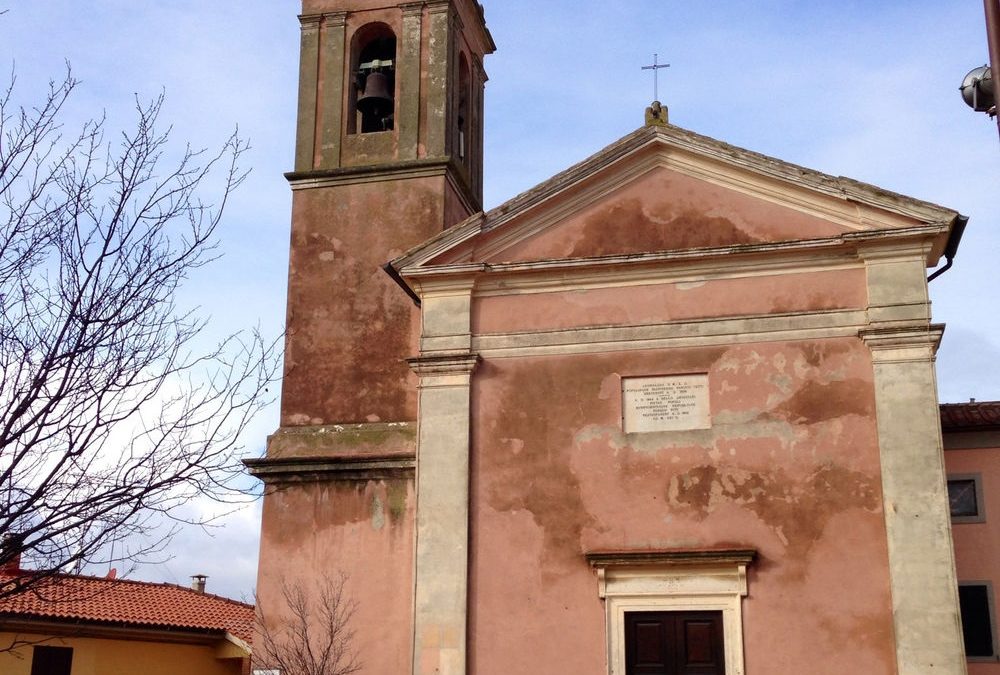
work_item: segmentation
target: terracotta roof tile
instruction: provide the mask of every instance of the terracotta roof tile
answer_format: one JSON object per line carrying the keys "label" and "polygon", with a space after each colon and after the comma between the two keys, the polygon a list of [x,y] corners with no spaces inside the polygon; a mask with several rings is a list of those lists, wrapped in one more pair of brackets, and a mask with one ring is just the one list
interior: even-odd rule
{"label": "terracotta roof tile", "polygon": [[[253,634],[254,609],[251,605],[172,584],[146,582],[72,575],[57,575],[22,593],[0,600],[0,617],[14,616],[41,619],[69,619],[130,626],[228,632],[249,644]],[[0,584],[12,577],[0,575]]]}
{"label": "terracotta roof tile", "polygon": [[1000,401],[987,401],[983,402],[977,402],[941,404],[940,409],[942,429],[946,431],[953,430],[976,430],[1000,427]]}

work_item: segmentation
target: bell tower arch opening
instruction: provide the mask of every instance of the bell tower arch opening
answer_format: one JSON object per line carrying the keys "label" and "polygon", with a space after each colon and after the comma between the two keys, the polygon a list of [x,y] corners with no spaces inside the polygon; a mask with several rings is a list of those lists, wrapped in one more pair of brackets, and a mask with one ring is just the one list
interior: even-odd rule
{"label": "bell tower arch opening", "polygon": [[348,123],[348,134],[373,133],[393,130],[395,121],[397,42],[395,34],[389,26],[378,21],[361,27],[353,37],[351,52],[351,71],[355,76],[350,92]]}
{"label": "bell tower arch opening", "polygon": [[458,100],[456,124],[456,149],[459,160],[468,167],[470,155],[469,148],[469,142],[471,138],[470,129],[471,118],[470,113],[470,100],[472,95],[469,62],[464,52],[459,57]]}

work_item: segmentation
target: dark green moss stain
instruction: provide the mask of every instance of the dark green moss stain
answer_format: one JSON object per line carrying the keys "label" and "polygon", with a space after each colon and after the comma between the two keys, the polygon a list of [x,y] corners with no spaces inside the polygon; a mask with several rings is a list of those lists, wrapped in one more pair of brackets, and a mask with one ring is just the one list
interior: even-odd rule
{"label": "dark green moss stain", "polygon": [[408,481],[392,481],[387,484],[387,497],[390,520],[394,525],[402,522],[407,514],[408,506]]}

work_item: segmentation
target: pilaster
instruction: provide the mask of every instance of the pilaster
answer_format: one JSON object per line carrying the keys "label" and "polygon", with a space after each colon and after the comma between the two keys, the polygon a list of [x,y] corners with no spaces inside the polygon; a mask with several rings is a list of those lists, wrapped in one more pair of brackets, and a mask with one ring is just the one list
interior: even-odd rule
{"label": "pilaster", "polygon": [[936,389],[934,358],[943,330],[941,326],[863,330],[861,336],[872,352],[878,432],[896,644],[898,675],[965,675],[966,669],[957,595],[957,589]]}
{"label": "pilaster", "polygon": [[426,61],[427,86],[425,103],[426,107],[426,136],[424,143],[427,157],[442,157],[447,155],[448,118],[449,82],[452,48],[452,11],[450,2],[444,1],[427,4],[427,17],[429,36],[429,46]]}
{"label": "pilaster", "polygon": [[413,665],[413,675],[465,675],[467,658],[468,555],[470,402],[471,376],[479,360],[478,356],[465,354],[454,356],[424,356],[409,360],[410,366],[420,378],[417,465],[417,493]]}
{"label": "pilaster", "polygon": [[316,114],[319,65],[319,38],[322,15],[304,15],[299,17],[301,30],[298,105],[295,152],[295,171],[308,171],[313,168],[316,136]]}
{"label": "pilaster", "polygon": [[319,77],[320,115],[321,123],[319,168],[324,169],[339,167],[342,141],[345,83],[346,27],[347,12],[334,12],[323,15],[320,37],[320,56]]}
{"label": "pilaster", "polygon": [[483,162],[484,136],[485,88],[488,78],[482,62],[479,58],[474,58],[472,66],[473,74],[473,82],[472,123],[470,127],[474,132],[471,146],[471,157],[470,184],[473,192],[481,203],[483,192]]}
{"label": "pilaster", "polygon": [[415,2],[401,5],[402,19],[402,32],[400,43],[399,67],[397,73],[399,91],[409,93],[399,98],[399,117],[397,127],[399,131],[399,160],[417,159],[418,151],[420,120],[420,98],[418,94],[421,90],[420,74],[423,3]]}

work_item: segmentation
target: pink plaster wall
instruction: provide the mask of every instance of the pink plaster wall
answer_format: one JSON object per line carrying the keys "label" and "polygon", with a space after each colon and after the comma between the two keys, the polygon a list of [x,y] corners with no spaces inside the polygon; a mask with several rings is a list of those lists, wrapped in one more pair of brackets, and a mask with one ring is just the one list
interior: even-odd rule
{"label": "pink plaster wall", "polygon": [[611,288],[597,288],[515,295],[477,296],[474,302],[472,319],[474,333],[481,334],[563,329],[599,325],[645,325],[671,321],[717,317],[843,309],[863,309],[868,304],[864,268],[717,280],[691,283],[667,283]]}
{"label": "pink plaster wall", "polygon": [[420,314],[411,301],[382,269],[383,264],[416,244],[441,232],[445,225],[445,178],[438,177],[370,183],[363,183],[296,191],[293,203],[282,405],[282,426],[291,426],[412,420],[416,418],[416,379],[404,361],[416,351]]}
{"label": "pink plaster wall", "polygon": [[[749,572],[749,597],[743,602],[746,672],[773,675],[893,675],[895,659],[870,353],[857,338],[812,341],[486,360],[474,376],[470,659],[474,675],[540,672],[605,675],[605,612],[584,553],[599,550],[732,547],[751,547],[760,552]],[[705,372],[709,374],[711,430],[625,435],[621,430],[621,376]]]}
{"label": "pink plaster wall", "polygon": [[[835,223],[664,168],[653,170],[615,191],[613,195],[576,212],[539,233],[485,258],[487,262],[512,262],[639,253],[820,238],[839,235],[846,229]],[[586,185],[582,185],[542,206],[539,212],[528,211],[524,218],[538,218],[540,212],[553,209],[573,195],[586,189]],[[500,229],[507,232],[518,225],[512,222]],[[482,244],[487,245],[491,238],[485,237]]]}
{"label": "pink plaster wall", "polygon": [[[997,437],[993,446],[967,449],[950,449],[945,452],[945,463],[948,474],[981,474],[984,497],[985,523],[953,523],[952,532],[955,548],[956,568],[958,581],[991,581],[995,592],[1000,592],[1000,435],[993,434]],[[1000,675],[1000,663],[981,663],[973,662],[968,665],[969,675]]]}
{"label": "pink plaster wall", "polygon": [[412,544],[414,533],[414,499],[412,478],[331,483],[297,482],[292,489],[271,488],[264,500],[257,595],[266,617],[275,622],[286,620],[281,593],[282,581],[307,583],[328,574],[334,577],[342,573],[347,576],[347,596],[357,603],[356,613],[350,625],[355,634],[351,642],[363,663],[360,675],[379,675],[410,672],[412,641]]}

